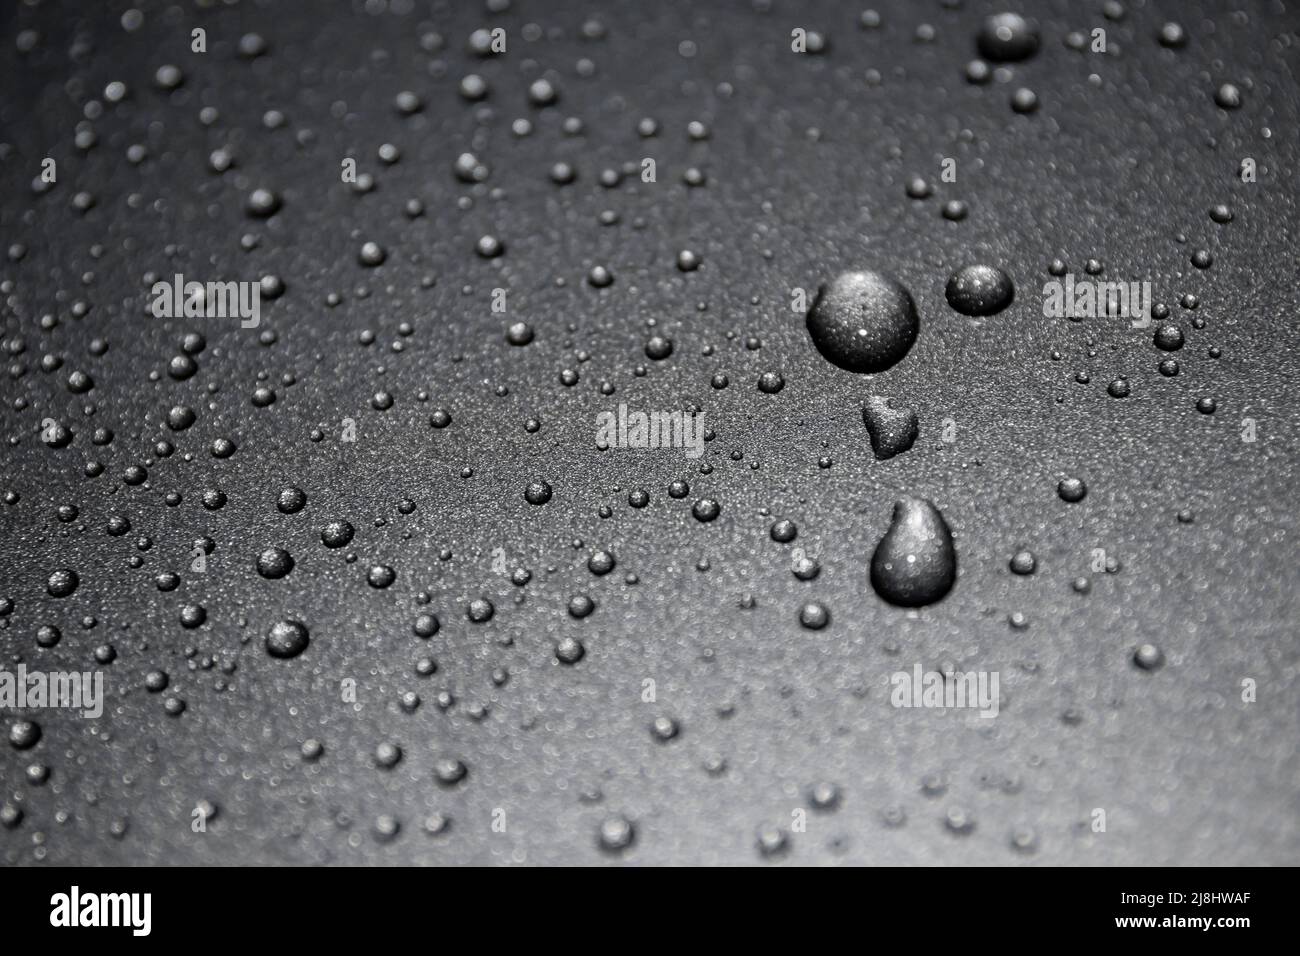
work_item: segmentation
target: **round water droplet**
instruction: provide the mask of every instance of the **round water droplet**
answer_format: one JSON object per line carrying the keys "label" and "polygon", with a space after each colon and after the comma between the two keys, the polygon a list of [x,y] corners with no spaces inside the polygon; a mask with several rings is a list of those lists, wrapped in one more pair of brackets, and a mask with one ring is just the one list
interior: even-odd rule
{"label": "round water droplet", "polygon": [[787,543],[794,540],[797,536],[798,532],[797,524],[789,519],[782,519],[773,523],[770,529],[770,536],[773,541],[780,543]]}
{"label": "round water droplet", "polygon": [[919,327],[919,320],[914,301],[908,290],[895,280],[876,272],[846,272],[820,288],[807,316],[807,329],[817,349],[828,361],[845,370],[862,373],[880,372],[892,366],[904,357],[914,343]]}
{"label": "round water droplet", "polygon": [[557,660],[566,665],[577,664],[585,655],[585,648],[581,641],[573,637],[563,637],[555,646],[555,656]]}
{"label": "round water droplet", "polygon": [[361,265],[368,267],[374,267],[382,264],[385,260],[387,255],[385,249],[377,243],[370,241],[366,241],[361,247],[358,254],[358,259]]}
{"label": "round water droplet", "polygon": [[1064,501],[1072,503],[1083,500],[1087,493],[1087,486],[1083,480],[1075,477],[1067,477],[1059,482],[1057,490],[1060,498]]}
{"label": "round water droplet", "polygon": [[592,574],[599,576],[603,576],[613,570],[616,565],[616,560],[613,554],[604,550],[598,550],[591,555],[588,561],[587,565]]}
{"label": "round water droplet", "polygon": [[1224,83],[1216,91],[1214,97],[1215,103],[1220,107],[1227,110],[1238,109],[1242,104],[1242,94],[1238,87],[1229,83]]}
{"label": "round water droplet", "polygon": [[33,721],[20,719],[11,724],[9,731],[9,742],[15,749],[24,750],[34,747],[41,737],[42,733],[40,725]]}
{"label": "round water droplet", "polygon": [[984,58],[996,62],[1011,62],[1027,59],[1037,52],[1040,42],[1039,31],[1035,25],[1018,14],[1007,12],[988,17],[983,23],[976,39],[977,48]]}
{"label": "round water droplet", "polygon": [[1037,570],[1037,560],[1033,552],[1024,549],[1015,553],[1009,561],[1009,567],[1013,574],[1023,576],[1031,575]]}
{"label": "round water droplet", "polygon": [[968,265],[954,272],[948,281],[945,291],[946,300],[956,311],[969,316],[987,316],[1002,311],[1013,301],[1015,289],[1011,278],[1000,269],[985,265]]}
{"label": "round water droplet", "polygon": [[721,510],[721,506],[716,500],[708,498],[701,498],[695,502],[692,508],[692,512],[694,516],[698,521],[707,523],[716,519],[719,515]]}
{"label": "round water droplet", "polygon": [[268,652],[271,656],[284,659],[296,657],[304,651],[310,642],[308,629],[301,621],[287,619],[275,623],[266,636],[265,645]]}
{"label": "round water droplet", "polygon": [[568,607],[568,612],[570,616],[576,619],[581,619],[587,617],[595,610],[596,604],[589,596],[582,594],[572,596],[569,602]]}
{"label": "round water droplet", "polygon": [[667,716],[661,716],[654,719],[651,725],[651,735],[660,742],[667,742],[677,737],[680,732],[680,724],[674,719]]}
{"label": "round water droplet", "polygon": [[333,521],[326,525],[321,534],[322,543],[327,547],[332,549],[344,547],[352,540],[355,532],[353,527],[348,521]]}
{"label": "round water droplet", "polygon": [[79,578],[76,572],[70,569],[58,569],[50,575],[47,584],[47,590],[50,595],[57,598],[67,597],[74,593],[79,585]]}
{"label": "round water droplet", "polygon": [[667,358],[672,354],[674,346],[672,340],[662,336],[654,335],[645,343],[644,350],[646,356],[654,360],[659,361]]}
{"label": "round water droplet", "polygon": [[1175,351],[1181,349],[1184,344],[1184,334],[1177,326],[1170,324],[1164,324],[1156,328],[1153,339],[1155,346],[1163,351]]}
{"label": "round water droplet", "polygon": [[799,613],[799,621],[802,626],[811,630],[819,630],[827,626],[830,621],[830,612],[825,606],[818,602],[808,602],[801,606]]}
{"label": "round water droplet", "polygon": [[1158,646],[1148,643],[1140,646],[1136,651],[1133,658],[1135,664],[1141,669],[1148,671],[1154,671],[1163,666],[1165,659],[1164,654]]}
{"label": "round water droplet", "polygon": [[508,343],[514,346],[525,346],[531,343],[534,338],[534,331],[530,325],[521,321],[513,323],[508,327],[506,337]]}
{"label": "round water droplet", "polygon": [[625,817],[620,815],[606,818],[600,825],[598,838],[601,849],[607,852],[620,852],[632,844],[635,836],[635,829],[632,823]]}
{"label": "round water droplet", "polygon": [[277,509],[284,514],[296,514],[306,505],[307,497],[303,490],[291,485],[280,492],[277,499]]}
{"label": "round water droplet", "polygon": [[267,548],[259,554],[256,563],[258,574],[267,579],[277,579],[286,576],[294,567],[294,560],[287,550],[279,548]]}
{"label": "round water droplet", "polygon": [[381,590],[390,586],[396,579],[396,572],[391,566],[375,564],[367,572],[367,582],[373,588]]}

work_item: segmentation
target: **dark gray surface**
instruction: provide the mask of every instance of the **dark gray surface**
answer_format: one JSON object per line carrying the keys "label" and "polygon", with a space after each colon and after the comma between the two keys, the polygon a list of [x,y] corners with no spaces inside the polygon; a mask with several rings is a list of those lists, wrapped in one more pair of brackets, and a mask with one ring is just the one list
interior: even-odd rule
{"label": "dark gray surface", "polygon": [[[1294,864],[1300,857],[1297,598],[1297,35],[1295,4],[1129,4],[1115,21],[1096,3],[1018,4],[1042,28],[1039,54],[983,87],[964,79],[981,19],[999,5],[877,2],[882,27],[860,30],[855,3],[515,3],[503,14],[459,2],[373,15],[346,3],[149,4],[139,30],[121,28],[122,3],[6,4],[0,20],[0,233],[27,254],[2,265],[4,360],[0,488],[21,496],[0,509],[0,593],[16,605],[0,622],[7,667],[93,668],[93,648],[112,643],[108,710],[98,722],[45,710],[34,750],[0,745],[1,797],[24,817],[0,835],[4,863],[394,862],[449,863],[758,863],[757,826],[787,828],[817,782],[838,783],[841,804],[788,837],[788,862]],[[896,275],[916,298],[922,330],[899,365],[869,378],[836,369],[814,350],[790,293],[864,267]],[[901,494],[933,499],[956,534],[960,577],[946,600],[915,613],[885,605],[867,584],[868,561]],[[1117,319],[1043,319],[1041,288],[1056,256],[1076,274],[1095,256],[1109,279],[1149,280],[1186,335],[1179,377],[1161,377],[1151,335]],[[229,319],[158,320],[146,315],[148,271],[213,281],[281,275],[288,291],[263,309],[271,345]],[[648,411],[699,403],[712,430],[707,475],[678,453],[596,449],[595,416],[621,402]],[[919,663],[1001,673],[1000,717],[892,709],[887,675]],[[975,261],[1004,268],[1017,283],[1014,305],[982,320],[960,316],[943,299],[951,271]],[[922,435],[910,452],[876,461],[860,413],[872,393],[918,411]],[[311,647],[292,661],[268,657],[262,638],[284,616],[307,623]],[[94,121],[94,149],[73,146],[83,106],[116,79],[130,94]],[[659,182],[602,189],[600,170],[655,157]],[[174,382],[166,366],[187,331],[207,337],[195,377]],[[635,822],[635,844],[619,857],[598,849],[600,822],[617,814]],[[500,25],[509,31],[507,55],[481,61],[465,50],[472,29]],[[289,549],[297,567],[280,581],[257,576],[255,555],[271,545]],[[456,181],[452,162],[469,148],[492,170],[482,187]],[[269,222],[245,214],[246,195],[264,185],[284,198]],[[1075,52],[1062,37],[1104,26],[1112,53]],[[527,87],[545,71],[561,90],[556,107],[530,107]],[[349,548],[324,549],[320,529],[340,517],[358,528]],[[344,155],[377,178],[366,196],[338,182]],[[830,37],[823,56],[790,53],[797,25]],[[73,597],[48,598],[45,579],[62,566],[81,576]],[[77,433],[68,449],[47,449],[38,432],[48,416]],[[46,155],[58,160],[59,184],[41,197],[28,186]],[[173,435],[162,422],[173,403],[194,405],[198,424]],[[1172,16],[1187,28],[1186,48],[1163,49],[1154,34]],[[440,757],[463,759],[468,778],[443,788],[433,772]],[[186,83],[169,95],[150,82],[160,64],[181,65]],[[296,516],[276,511],[277,491],[294,483],[310,500]],[[1156,673],[1134,667],[1133,649],[1151,641],[1168,657]],[[495,548],[533,577],[523,589],[492,569]],[[612,549],[619,568],[598,579],[585,566],[592,548]],[[587,648],[576,667],[556,662],[554,644],[573,635]],[[1035,576],[1011,576],[1007,559],[1023,546],[1039,557]],[[206,574],[187,571],[195,537],[215,539]],[[1087,480],[1087,499],[1066,505],[1055,486],[1067,474]],[[796,546],[822,562],[815,582],[790,573]],[[250,63],[234,47],[249,30],[266,38],[268,53]],[[541,475],[555,488],[548,505],[527,505],[523,487]],[[825,630],[798,626],[807,599],[831,609]],[[465,604],[484,594],[497,606],[490,623],[470,624]],[[523,319],[537,331],[527,348],[506,345],[505,326]],[[481,105],[456,93],[468,71],[491,85]],[[390,740],[406,754],[393,770],[376,769],[373,751]],[[1014,114],[1009,99],[1023,85],[1040,97],[1035,114]],[[681,721],[677,739],[660,744],[649,727],[661,715]],[[675,340],[666,362],[644,357],[653,333]],[[1222,82],[1242,88],[1240,110],[1214,105]],[[793,545],[768,538],[780,516],[800,526]],[[723,505],[710,525],[690,516],[702,495]],[[498,260],[473,253],[485,232],[507,244]],[[401,89],[423,96],[415,118],[392,108]],[[387,248],[380,268],[357,264],[364,241]],[[172,677],[167,693],[148,693],[144,675],[160,667]],[[224,176],[206,168],[219,145],[238,156]],[[389,589],[366,585],[372,563],[396,569]],[[403,825],[391,843],[371,832],[382,813]],[[1117,574],[1090,572],[1095,548],[1120,561]],[[426,610],[443,622],[429,641],[411,631]],[[183,604],[206,607],[205,626],[181,628]],[[190,828],[201,800],[218,808],[202,835]],[[574,593],[598,602],[583,621],[566,613]],[[954,807],[975,821],[965,836],[943,824]],[[1016,853],[1009,834],[1028,826],[1037,851]],[[572,186],[549,179],[559,159],[579,170]],[[37,648],[37,627],[61,627],[58,647]],[[936,187],[925,201],[904,194],[917,174]],[[148,485],[124,485],[126,467],[148,463]],[[616,276],[603,291],[585,282],[597,263]],[[954,197],[971,205],[961,223],[939,215]],[[188,52],[192,27],[207,28],[208,54]],[[95,379],[84,396],[65,387],[74,369]],[[452,821],[439,837],[421,830],[434,810]],[[786,379],[777,395],[755,388],[769,369]],[[271,408],[249,403],[258,384],[277,388]],[[111,514],[130,517],[130,535],[105,535]],[[490,312],[492,288],[509,289],[507,315]],[[356,680],[360,705],[340,703],[341,679]],[[307,737],[326,745],[315,764],[298,755]],[[1258,183],[1236,178],[1245,156],[1258,160]],[[675,267],[682,248],[702,256],[698,272]],[[152,580],[169,569],[184,583],[164,594]],[[239,445],[225,461],[208,452],[220,436]],[[1114,400],[1105,386],[1123,374],[1133,394]],[[939,181],[942,157],[957,159],[957,183]],[[51,768],[44,786],[25,781],[29,763]],[[200,503],[209,487],[229,496],[218,512]],[[395,166],[375,158],[385,141],[403,151]],[[435,406],[452,412],[450,428],[428,427]],[[414,714],[396,706],[407,689],[424,699]],[[1106,808],[1107,833],[1090,831],[1092,808]],[[23,29],[41,32],[33,51],[15,49]],[[1258,702],[1241,702],[1242,679],[1258,681]],[[97,425],[117,433],[106,448],[89,442]],[[1258,442],[1241,441],[1242,418],[1257,420]],[[659,120],[657,137],[637,136],[641,116]],[[703,188],[682,184],[689,166],[707,172]],[[339,442],[343,418],[356,420],[357,442]],[[1190,266],[1196,248],[1214,253],[1210,270]],[[71,202],[84,189],[97,201],[83,216]],[[630,489],[649,490],[649,507],[628,507]],[[687,499],[667,496],[674,478],[691,482]],[[607,35],[581,37],[593,14]]]}

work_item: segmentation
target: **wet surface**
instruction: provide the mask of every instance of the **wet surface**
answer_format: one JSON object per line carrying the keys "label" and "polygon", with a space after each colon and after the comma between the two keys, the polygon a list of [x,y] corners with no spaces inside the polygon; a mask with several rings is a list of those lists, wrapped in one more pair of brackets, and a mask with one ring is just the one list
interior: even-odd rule
{"label": "wet surface", "polygon": [[[216,5],[7,4],[0,16],[0,347],[0,638],[5,670],[103,674],[104,713],[4,705],[0,767],[0,861],[14,863],[1293,863],[1300,859],[1296,396],[1300,373],[1296,52],[1300,17],[1293,5],[1034,3],[1013,8],[1032,23],[984,21],[1005,8],[977,3],[524,3],[494,4]],[[892,277],[916,305],[916,338],[876,375],[841,369],[810,338],[807,315],[824,283],[860,271]],[[891,604],[872,587],[871,561],[900,500],[931,502],[953,534],[956,582],[916,610]],[[890,675],[925,670],[999,675],[999,713],[895,707]],[[153,286],[176,276],[257,291],[259,317],[158,317]],[[1151,283],[1143,316],[1053,310],[1048,283]],[[917,415],[916,442],[881,460],[862,417],[872,395]],[[971,265],[1005,274],[958,290],[969,316],[950,305],[949,279]]]}

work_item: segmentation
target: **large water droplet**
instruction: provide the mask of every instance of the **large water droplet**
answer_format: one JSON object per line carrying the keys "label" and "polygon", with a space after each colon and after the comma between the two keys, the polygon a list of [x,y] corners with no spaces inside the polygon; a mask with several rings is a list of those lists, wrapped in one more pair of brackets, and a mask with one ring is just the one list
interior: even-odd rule
{"label": "large water droplet", "polygon": [[919,319],[912,296],[899,282],[879,273],[864,271],[844,273],[820,288],[807,317],[807,329],[820,353],[838,367],[854,372],[867,373],[880,372],[892,366],[904,357],[914,342],[919,328]]}
{"label": "large water droplet", "polygon": [[936,602],[946,595],[955,581],[957,561],[951,532],[941,512],[929,500],[907,497],[895,503],[890,527],[877,546],[871,561],[870,581],[878,595],[892,604],[908,607],[917,607]]}

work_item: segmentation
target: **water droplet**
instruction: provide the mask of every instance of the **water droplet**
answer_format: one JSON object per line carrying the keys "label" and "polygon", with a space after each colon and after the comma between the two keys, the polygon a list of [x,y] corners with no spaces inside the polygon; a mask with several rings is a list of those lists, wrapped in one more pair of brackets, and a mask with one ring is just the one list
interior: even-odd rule
{"label": "water droplet", "polygon": [[41,738],[42,732],[40,725],[33,721],[20,719],[15,721],[10,725],[9,734],[9,742],[15,749],[26,750],[34,747]]}
{"label": "water droplet", "polygon": [[377,745],[374,754],[374,760],[377,766],[383,769],[392,769],[402,758],[402,750],[400,746],[394,743],[385,741]]}
{"label": "water droplet", "polygon": [[271,190],[264,188],[256,188],[248,196],[246,202],[246,210],[249,215],[260,218],[270,217],[281,208],[281,201],[278,195]]}
{"label": "water droplet", "polygon": [[592,553],[587,563],[588,568],[593,575],[602,576],[612,571],[616,565],[616,560],[613,554],[604,550],[599,550]]}
{"label": "water droplet", "polygon": [[799,622],[805,628],[812,630],[821,630],[829,624],[831,615],[828,609],[822,604],[818,602],[807,602],[800,607],[799,614]]}
{"label": "water droplet", "polygon": [[282,578],[291,572],[295,563],[289,552],[281,548],[269,548],[262,551],[258,556],[256,563],[256,569],[263,578],[270,579]]}
{"label": "water droplet", "polygon": [[1016,13],[1007,12],[990,16],[983,23],[976,39],[977,50],[985,59],[996,62],[1010,62],[1028,59],[1036,53],[1040,44],[1039,32],[1035,24]]}
{"label": "water droplet", "polygon": [[633,843],[635,835],[635,826],[625,817],[620,815],[608,817],[600,824],[598,838],[601,849],[607,852],[621,852]]}
{"label": "water droplet", "polygon": [[797,536],[798,532],[797,524],[789,519],[782,519],[773,523],[770,529],[770,536],[773,541],[780,543],[787,543],[794,540]]}
{"label": "water droplet", "polygon": [[386,252],[382,246],[372,241],[367,241],[361,247],[358,254],[358,260],[361,265],[368,267],[374,267],[383,263],[386,258]]}
{"label": "water droplet", "polygon": [[434,777],[441,786],[451,786],[464,780],[469,772],[468,766],[459,759],[444,757],[434,761]]}
{"label": "water droplet", "polygon": [[572,597],[569,602],[568,607],[568,612],[570,616],[576,619],[581,619],[590,615],[595,610],[596,604],[588,595],[579,594]]}
{"label": "water droplet", "polygon": [[1059,482],[1057,490],[1060,498],[1064,501],[1073,503],[1083,500],[1087,493],[1087,486],[1083,480],[1075,477],[1067,477]]}
{"label": "water droplet", "polygon": [[1011,847],[1018,852],[1029,854],[1037,850],[1039,840],[1037,833],[1032,827],[1024,826],[1018,826],[1012,832],[1009,839]]}
{"label": "water droplet", "polygon": [[1226,110],[1234,110],[1242,106],[1242,95],[1240,89],[1233,84],[1224,83],[1216,91],[1214,97],[1215,103],[1220,107]]}
{"label": "water droplet", "polygon": [[653,738],[662,743],[670,741],[677,737],[680,732],[680,724],[674,719],[667,716],[658,716],[652,723],[650,728]]}
{"label": "water droplet", "polygon": [[792,571],[796,578],[805,581],[814,580],[819,575],[821,568],[820,564],[816,559],[806,555],[803,555],[796,558]]}
{"label": "water droplet", "polygon": [[269,654],[274,657],[284,659],[296,657],[304,651],[310,642],[308,629],[302,622],[291,619],[285,619],[274,624],[268,632],[265,639],[265,645]]}
{"label": "water droplet", "polygon": [[986,316],[995,314],[1006,308],[1013,301],[1015,289],[1011,278],[999,268],[985,265],[968,265],[954,272],[948,281],[945,291],[946,298],[951,307],[962,314],[970,316]]}
{"label": "water droplet", "polygon": [[1036,111],[1039,105],[1039,100],[1037,94],[1029,88],[1022,87],[1015,90],[1011,99],[1012,110],[1021,114],[1026,114]]}
{"label": "water droplet", "polygon": [[294,514],[300,511],[306,505],[307,497],[303,490],[293,485],[282,490],[277,497],[277,509],[284,514]]}
{"label": "water droplet", "polygon": [[1133,658],[1134,662],[1141,670],[1154,671],[1162,667],[1165,661],[1164,654],[1158,646],[1148,643],[1140,646],[1135,652]]}
{"label": "water droplet", "polygon": [[1037,570],[1037,560],[1033,552],[1023,549],[1014,554],[1009,562],[1009,568],[1014,574],[1022,576],[1032,575]]}
{"label": "water droplet", "polygon": [[919,425],[916,413],[910,409],[896,409],[890,406],[890,399],[879,395],[869,397],[863,412],[863,418],[875,457],[880,460],[886,460],[912,447],[918,435]]}
{"label": "water droplet", "polygon": [[375,564],[371,566],[367,573],[367,583],[373,588],[381,590],[390,586],[396,579],[396,572],[391,566]]}
{"label": "water droplet", "polygon": [[528,92],[528,97],[531,104],[537,107],[553,106],[558,100],[559,96],[558,90],[550,80],[543,78],[539,78],[530,85]]}
{"label": "water droplet", "polygon": [[61,598],[67,597],[74,593],[79,585],[79,578],[76,572],[70,569],[58,569],[50,575],[47,584],[47,591],[52,597]]}
{"label": "water droplet", "polygon": [[352,541],[355,531],[354,527],[347,521],[333,521],[326,525],[321,534],[322,543],[328,548],[334,549],[343,547]]}
{"label": "water droplet", "polygon": [[951,807],[945,812],[944,823],[946,828],[951,832],[957,835],[964,836],[970,834],[975,829],[975,818],[962,807]]}
{"label": "water droplet", "polygon": [[1158,39],[1161,45],[1170,48],[1180,48],[1185,46],[1187,42],[1187,36],[1183,27],[1178,23],[1171,21],[1163,24],[1158,33]]}
{"label": "water droplet", "polygon": [[846,272],[820,288],[807,316],[807,329],[817,349],[828,361],[845,370],[862,373],[880,372],[892,366],[904,357],[914,343],[919,327],[919,320],[914,302],[909,292],[896,280],[875,272]]}
{"label": "water droplet", "polygon": [[1184,336],[1180,328],[1171,324],[1165,324],[1158,327],[1154,334],[1153,340],[1156,347],[1164,351],[1172,352],[1181,349],[1184,344]]}
{"label": "water droplet", "polygon": [[721,506],[716,500],[708,498],[701,498],[695,502],[692,508],[692,513],[698,521],[707,523],[716,519],[719,515],[721,511]]}
{"label": "water droplet", "polygon": [[673,343],[671,339],[656,335],[648,339],[644,347],[644,351],[648,358],[658,361],[668,358],[673,352]]}
{"label": "water droplet", "polygon": [[534,338],[534,331],[531,326],[521,321],[513,323],[508,327],[506,337],[508,344],[515,346],[525,346],[531,343]]}
{"label": "water droplet", "polygon": [[528,503],[535,505],[543,505],[551,500],[553,493],[552,487],[545,481],[541,479],[535,479],[526,486],[525,493],[525,498]]}
{"label": "water droplet", "polygon": [[568,665],[577,664],[585,655],[585,647],[578,638],[567,636],[558,641],[555,648],[555,657],[562,663]]}
{"label": "water droplet", "polygon": [[488,259],[496,258],[504,253],[504,245],[497,237],[490,235],[483,235],[477,242],[475,248],[478,255],[483,258]]}
{"label": "water droplet", "polygon": [[782,828],[774,824],[767,823],[759,826],[755,832],[756,845],[761,855],[768,858],[777,856],[785,852],[788,848],[788,835]]}
{"label": "water droplet", "polygon": [[916,607],[936,602],[948,593],[956,579],[957,559],[951,532],[941,512],[929,500],[907,497],[895,502],[890,527],[878,544],[871,560],[870,583],[881,598],[897,606]]}
{"label": "water droplet", "polygon": [[809,802],[814,809],[821,811],[829,811],[835,809],[839,804],[841,797],[840,788],[832,782],[824,781],[816,784],[809,788],[808,795]]}

